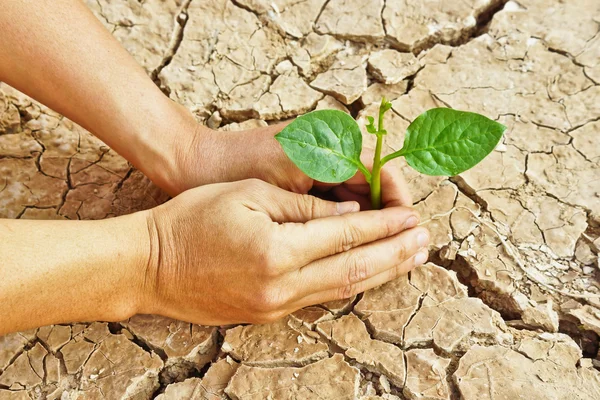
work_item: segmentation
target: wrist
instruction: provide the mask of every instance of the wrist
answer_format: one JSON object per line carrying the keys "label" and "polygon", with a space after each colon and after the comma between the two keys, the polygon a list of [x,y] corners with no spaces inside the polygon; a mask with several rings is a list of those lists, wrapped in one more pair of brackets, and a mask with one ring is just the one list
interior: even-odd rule
{"label": "wrist", "polygon": [[186,189],[181,174],[181,156],[185,155],[186,149],[190,149],[195,139],[195,132],[199,126],[193,115],[184,107],[178,104],[161,94],[161,97],[155,98],[154,106],[136,124],[133,139],[129,146],[131,154],[127,157],[130,162],[158,186],[169,194],[173,196],[178,194]]}
{"label": "wrist", "polygon": [[151,155],[146,162],[140,163],[140,169],[156,184],[171,195],[176,195],[190,188],[213,183],[237,181],[252,178],[257,178],[288,190],[301,193],[307,192],[312,185],[312,180],[303,174],[287,157],[274,137],[286,124],[280,124],[242,131],[218,132],[198,123],[187,109],[172,102],[173,111],[168,118],[163,118],[164,128],[157,127],[154,131],[159,133],[147,135],[145,148],[151,147],[155,150],[145,152]]}
{"label": "wrist", "polygon": [[151,290],[151,284],[148,280],[148,272],[151,268],[153,260],[151,228],[149,222],[151,211],[147,210],[107,220],[105,222],[116,223],[110,229],[115,237],[114,261],[110,264],[115,268],[111,273],[111,281],[115,288],[112,292],[112,303],[110,313],[105,320],[121,321],[131,317],[136,314],[143,313],[153,294]]}
{"label": "wrist", "polygon": [[0,282],[0,301],[9,312],[0,315],[0,334],[10,331],[24,330],[44,325],[88,321],[118,321],[126,319],[143,310],[145,293],[144,288],[144,271],[147,264],[149,251],[148,230],[143,212],[99,221],[53,221],[7,220],[0,223],[0,252],[6,272]]}
{"label": "wrist", "polygon": [[158,275],[160,271],[160,264],[164,255],[161,248],[162,242],[165,238],[160,236],[158,226],[157,215],[159,211],[165,205],[155,208],[136,213],[139,219],[136,222],[140,228],[140,252],[137,259],[134,275],[132,278],[136,283],[135,288],[130,295],[135,305],[135,314],[158,314],[160,310],[158,306],[160,302],[159,283]]}
{"label": "wrist", "polygon": [[178,131],[174,134],[176,138],[171,153],[168,157],[174,162],[173,169],[169,172],[168,185],[174,188],[173,194],[177,194],[188,189],[208,184],[237,181],[250,178],[261,178],[260,171],[268,155],[265,151],[265,132],[236,131],[230,132],[222,132],[213,130],[201,124],[194,122],[193,126]]}

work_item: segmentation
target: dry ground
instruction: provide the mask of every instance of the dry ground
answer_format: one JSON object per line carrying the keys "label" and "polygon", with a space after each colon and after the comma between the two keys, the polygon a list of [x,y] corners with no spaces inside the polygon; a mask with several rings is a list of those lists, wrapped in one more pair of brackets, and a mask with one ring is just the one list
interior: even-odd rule
{"label": "dry ground", "polygon": [[[389,146],[399,148],[408,122],[430,107],[447,106],[483,113],[509,126],[504,141],[480,166],[452,179],[425,177],[406,169],[419,209],[432,232],[431,264],[354,299],[307,308],[275,324],[216,329],[150,316],[139,316],[118,324],[94,323],[53,326],[0,337],[0,399],[160,398],[387,399],[600,399],[598,336],[600,332],[600,292],[598,264],[600,228],[600,3],[596,0],[470,0],[456,1],[426,0],[88,0],[91,10],[172,98],[190,108],[201,121],[224,130],[256,126],[323,107],[348,109],[362,122],[383,94],[393,100],[393,112],[388,115]],[[168,199],[139,172],[83,129],[0,82],[0,218],[61,219],[102,219],[154,206]]]}

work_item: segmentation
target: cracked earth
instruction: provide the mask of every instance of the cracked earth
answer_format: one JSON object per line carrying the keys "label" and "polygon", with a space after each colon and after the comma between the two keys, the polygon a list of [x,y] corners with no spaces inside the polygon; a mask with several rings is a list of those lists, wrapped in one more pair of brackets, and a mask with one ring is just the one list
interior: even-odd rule
{"label": "cracked earth", "polygon": [[[393,112],[386,115],[387,147],[398,150],[410,120],[431,107],[449,107],[482,113],[508,126],[503,142],[478,167],[451,179],[423,176],[404,168],[423,220],[432,233],[430,263],[405,276],[349,300],[308,307],[273,324],[254,326],[204,327],[156,316],[138,316],[119,323],[100,322],[50,326],[0,337],[0,399],[230,399],[514,399],[600,399],[600,282],[600,143],[600,3],[596,0],[472,0],[455,2],[403,0],[87,0],[90,9],[136,59],[165,93],[194,112],[198,120],[223,131],[262,126],[316,109],[335,108],[352,113],[364,128],[366,116],[375,114],[382,95],[393,101]],[[142,174],[83,128],[0,82],[0,218],[59,219],[101,219],[150,208],[169,199]]]}

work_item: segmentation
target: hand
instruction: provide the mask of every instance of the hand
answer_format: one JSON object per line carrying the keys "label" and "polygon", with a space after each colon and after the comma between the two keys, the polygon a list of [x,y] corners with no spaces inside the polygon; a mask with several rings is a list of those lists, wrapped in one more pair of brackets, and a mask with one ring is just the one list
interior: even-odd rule
{"label": "hand", "polygon": [[[381,170],[382,204],[383,208],[400,206],[411,207],[413,203],[412,197],[401,171],[399,164],[399,159],[394,159],[384,165]],[[355,201],[359,203],[361,210],[371,210],[370,187],[366,180],[365,176],[359,171],[350,179],[340,184],[326,184],[319,182],[314,182],[314,187],[320,191],[329,191],[333,194],[335,199],[341,201]],[[373,150],[364,148],[361,157],[363,163],[370,171],[373,163]]]}
{"label": "hand", "polygon": [[231,182],[253,178],[259,179],[292,192],[305,194],[313,187],[313,180],[301,172],[287,157],[274,137],[279,132],[288,124],[284,123],[243,131],[220,132],[208,128],[195,122],[187,110],[181,109],[176,116],[180,121],[170,125],[181,127],[171,134],[175,136],[174,143],[179,145],[172,147],[164,146],[168,149],[161,157],[169,158],[160,164],[174,166],[174,170],[160,167],[153,173],[142,168],[151,179],[170,194],[175,195],[188,189],[207,184],[225,182]]}
{"label": "hand", "polygon": [[295,194],[257,180],[246,180],[238,182],[209,185],[187,191],[161,206],[147,212],[152,252],[144,276],[142,307],[139,312],[159,314],[201,324],[218,325],[243,322],[260,323],[272,321],[305,306],[348,297],[391,280],[425,262],[427,254],[428,231],[419,226],[416,211],[405,207],[392,207],[382,210],[359,212],[356,202],[328,202],[312,196]]}
{"label": "hand", "polygon": [[[147,74],[81,2],[55,1],[37,2],[13,2],[3,7],[0,19],[4,41],[0,41],[0,54],[10,54],[12,57],[0,57],[0,80],[31,96],[90,131],[111,148],[115,150],[172,196],[191,188],[211,183],[236,181],[251,178],[257,178],[297,193],[307,193],[315,183],[294,166],[273,137],[283,128],[283,124],[242,132],[216,132],[198,124],[190,112],[164,95]],[[389,198],[387,205],[410,205],[408,193],[400,175],[391,171],[389,164],[382,171],[383,194]],[[337,190],[333,192],[344,198],[350,193],[365,192],[358,175],[353,181],[343,185],[347,191]],[[94,52],[82,52],[80,48],[95,48]],[[45,62],[39,63],[40,54]],[[72,28],[66,31],[62,25]],[[52,23],[59,20],[64,24]]]}
{"label": "hand", "polygon": [[[274,136],[288,124],[284,123],[245,131],[218,132],[197,124],[184,110],[180,110],[178,117],[189,122],[175,133],[177,139],[173,142],[181,144],[171,155],[167,152],[166,156],[172,158],[176,169],[169,177],[150,176],[157,184],[172,194],[177,194],[189,188],[211,183],[236,181],[251,178],[256,178],[293,192],[305,194],[314,187],[320,191],[330,191],[337,200],[350,200],[359,202],[362,210],[370,209],[369,187],[364,176],[359,172],[351,179],[341,184],[325,184],[314,181],[297,168],[285,154]],[[401,206],[412,206],[412,199],[407,185],[403,177],[397,159],[385,164],[381,172],[381,180],[383,196],[382,201],[384,207]],[[373,158],[373,151],[365,148],[361,158],[366,167],[371,169]],[[169,171],[161,167],[157,172]]]}

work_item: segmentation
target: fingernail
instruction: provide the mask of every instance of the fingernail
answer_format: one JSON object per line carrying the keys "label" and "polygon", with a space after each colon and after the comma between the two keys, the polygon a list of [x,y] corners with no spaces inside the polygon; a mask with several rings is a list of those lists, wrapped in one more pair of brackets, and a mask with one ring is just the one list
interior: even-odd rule
{"label": "fingernail", "polygon": [[427,234],[422,232],[417,236],[417,245],[421,248],[425,247],[428,243],[429,242],[429,238]]}
{"label": "fingernail", "polygon": [[404,225],[404,229],[409,229],[417,226],[418,224],[418,220],[416,216],[410,216],[406,221]]}
{"label": "fingernail", "polygon": [[337,213],[340,215],[348,213],[355,212],[359,211],[359,207],[358,203],[354,202],[344,202],[340,203],[337,203]]}
{"label": "fingernail", "polygon": [[423,264],[427,261],[428,255],[425,250],[421,250],[415,255],[414,259],[414,263],[415,267],[417,267]]}

